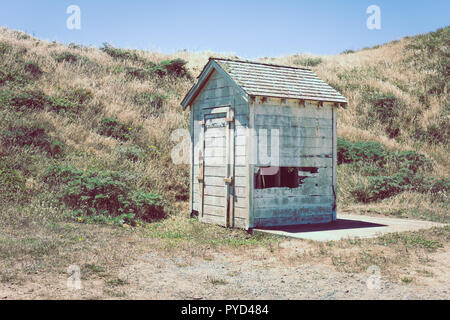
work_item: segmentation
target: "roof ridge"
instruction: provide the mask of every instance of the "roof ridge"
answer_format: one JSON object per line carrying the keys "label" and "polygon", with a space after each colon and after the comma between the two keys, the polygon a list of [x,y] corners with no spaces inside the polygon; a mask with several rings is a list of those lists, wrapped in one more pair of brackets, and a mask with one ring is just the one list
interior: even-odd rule
{"label": "roof ridge", "polygon": [[214,57],[210,57],[209,60],[217,60],[228,61],[245,63],[252,64],[262,65],[287,68],[302,70],[304,70],[313,71],[309,68],[303,67],[297,67],[285,65],[260,62],[248,60],[236,59],[224,58]]}

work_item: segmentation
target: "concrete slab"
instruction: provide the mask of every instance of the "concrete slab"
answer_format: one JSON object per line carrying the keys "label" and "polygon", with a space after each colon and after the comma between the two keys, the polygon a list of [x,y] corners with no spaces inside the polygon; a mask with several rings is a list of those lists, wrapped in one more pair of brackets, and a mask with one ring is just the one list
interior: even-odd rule
{"label": "concrete slab", "polygon": [[302,225],[279,227],[273,227],[253,229],[253,232],[260,232],[295,238],[315,240],[318,241],[335,241],[343,239],[372,238],[389,233],[409,231],[414,231],[422,229],[445,226],[445,224],[427,221],[382,217],[342,214],[338,214],[338,218],[335,222],[331,223],[315,225]]}

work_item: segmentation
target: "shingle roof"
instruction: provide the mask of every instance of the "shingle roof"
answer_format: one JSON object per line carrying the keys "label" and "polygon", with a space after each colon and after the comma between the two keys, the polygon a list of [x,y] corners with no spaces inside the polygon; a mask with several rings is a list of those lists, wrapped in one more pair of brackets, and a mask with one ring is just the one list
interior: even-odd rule
{"label": "shingle roof", "polygon": [[311,69],[247,61],[211,57],[198,77],[198,82],[192,87],[183,100],[181,104],[185,107],[190,104],[195,97],[199,90],[207,80],[207,76],[211,71],[212,68],[219,68],[231,78],[238,88],[250,96],[259,96],[296,99],[305,100],[309,100],[347,104],[346,100],[341,94],[316,76]]}
{"label": "shingle roof", "polygon": [[241,88],[250,95],[286,98],[347,103],[346,99],[338,92],[329,85],[320,79],[310,69],[246,61],[216,58],[210,58],[218,63]]}

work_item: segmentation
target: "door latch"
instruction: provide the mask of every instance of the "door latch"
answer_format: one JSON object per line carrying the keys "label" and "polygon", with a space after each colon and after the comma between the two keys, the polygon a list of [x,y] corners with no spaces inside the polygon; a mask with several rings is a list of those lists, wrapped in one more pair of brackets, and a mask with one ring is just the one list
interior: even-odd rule
{"label": "door latch", "polygon": [[233,182],[233,177],[231,176],[227,178],[224,178],[224,182],[228,184],[232,184]]}

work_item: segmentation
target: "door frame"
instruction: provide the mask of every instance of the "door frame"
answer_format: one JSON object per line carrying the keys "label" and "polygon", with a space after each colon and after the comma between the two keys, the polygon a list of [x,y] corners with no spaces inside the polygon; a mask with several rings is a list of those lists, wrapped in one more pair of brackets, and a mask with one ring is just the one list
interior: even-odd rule
{"label": "door frame", "polygon": [[203,114],[203,120],[200,121],[201,129],[200,136],[202,140],[201,145],[202,158],[200,164],[199,176],[197,178],[199,182],[201,203],[200,206],[200,217],[204,218],[204,188],[205,178],[204,174],[205,166],[205,141],[206,121],[209,115],[222,114],[225,121],[225,160],[226,158],[224,183],[226,203],[224,205],[225,210],[224,215],[225,220],[224,225],[228,227],[234,227],[234,188],[235,148],[235,134],[234,109],[229,105],[211,108],[211,112]]}

